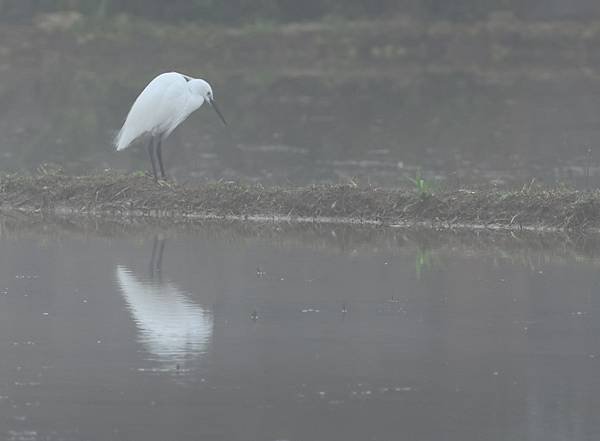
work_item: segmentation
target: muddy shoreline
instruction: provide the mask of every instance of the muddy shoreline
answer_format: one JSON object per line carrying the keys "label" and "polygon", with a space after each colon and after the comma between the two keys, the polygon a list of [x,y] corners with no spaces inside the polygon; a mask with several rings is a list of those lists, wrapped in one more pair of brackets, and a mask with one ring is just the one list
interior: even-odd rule
{"label": "muddy shoreline", "polygon": [[147,175],[110,172],[87,176],[72,176],[51,172],[33,176],[7,175],[0,178],[0,206],[4,212],[19,212],[30,215],[92,216],[113,220],[139,218],[156,218],[176,220],[210,219],[303,222],[328,222],[344,224],[368,224],[394,226],[432,226],[438,228],[497,229],[549,231],[596,231],[600,229],[600,192],[558,189],[528,188],[512,191],[488,189],[470,190],[465,189],[437,192],[420,192],[412,189],[398,190],[352,185],[326,185],[296,188],[268,187],[230,182],[191,184],[168,182],[156,182]]}

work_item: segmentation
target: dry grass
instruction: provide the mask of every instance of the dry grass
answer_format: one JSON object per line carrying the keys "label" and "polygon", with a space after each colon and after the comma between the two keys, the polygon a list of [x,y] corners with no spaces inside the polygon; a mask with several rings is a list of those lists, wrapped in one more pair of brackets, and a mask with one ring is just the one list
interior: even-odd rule
{"label": "dry grass", "polygon": [[47,173],[34,176],[8,175],[0,178],[0,202],[5,209],[44,213],[50,213],[66,209],[74,213],[117,216],[154,216],[178,218],[215,216],[244,217],[333,218],[354,222],[375,222],[385,224],[408,224],[429,223],[440,226],[471,225],[513,228],[595,229],[600,227],[600,191],[586,192],[529,188],[513,192],[489,190],[468,191],[462,190],[432,194],[403,190],[393,190],[345,185],[335,185],[294,188],[251,186],[235,183],[215,183],[200,185],[183,185],[167,182],[156,183],[149,176],[127,175],[110,172],[102,175],[74,177],[58,173]]}

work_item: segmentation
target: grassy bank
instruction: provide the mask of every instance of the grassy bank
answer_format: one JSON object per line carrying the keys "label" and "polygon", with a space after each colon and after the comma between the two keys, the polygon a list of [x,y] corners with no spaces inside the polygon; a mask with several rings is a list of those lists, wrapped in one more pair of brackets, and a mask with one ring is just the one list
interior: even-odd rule
{"label": "grassy bank", "polygon": [[600,192],[587,192],[527,188],[513,192],[490,190],[462,190],[434,193],[405,190],[394,190],[348,185],[316,186],[301,188],[264,187],[222,182],[206,184],[177,184],[169,182],[155,182],[149,176],[108,173],[100,175],[75,177],[56,173],[47,173],[35,176],[6,175],[0,179],[0,202],[4,210],[18,210],[30,213],[61,213],[107,217],[156,217],[177,219],[198,218],[281,219],[291,221],[333,221],[349,223],[373,223],[387,225],[431,225],[444,228],[460,227],[522,229],[591,230],[600,228]]}

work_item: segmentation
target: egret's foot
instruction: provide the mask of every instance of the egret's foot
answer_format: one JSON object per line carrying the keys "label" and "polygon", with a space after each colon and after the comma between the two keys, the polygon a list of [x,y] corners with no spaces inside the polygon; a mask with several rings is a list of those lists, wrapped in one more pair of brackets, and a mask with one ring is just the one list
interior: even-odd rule
{"label": "egret's foot", "polygon": [[156,175],[151,171],[145,170],[147,171],[142,172],[138,172],[142,175],[146,177],[151,178],[156,182],[158,181],[158,176]]}
{"label": "egret's foot", "polygon": [[151,177],[153,178],[155,182],[161,185],[163,185],[160,183],[165,183],[169,181],[169,179],[167,176],[159,177],[158,175],[154,174],[150,171],[146,171],[146,176]]}
{"label": "egret's foot", "polygon": [[157,184],[162,187],[165,187],[172,188],[173,184],[173,182],[169,181],[167,177],[166,177],[156,180]]}

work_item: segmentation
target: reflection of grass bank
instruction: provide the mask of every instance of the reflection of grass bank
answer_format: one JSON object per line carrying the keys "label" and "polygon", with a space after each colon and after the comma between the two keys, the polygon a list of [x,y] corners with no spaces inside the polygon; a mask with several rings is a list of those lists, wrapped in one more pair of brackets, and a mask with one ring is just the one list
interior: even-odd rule
{"label": "reflection of grass bank", "polygon": [[487,230],[469,231],[464,229],[446,230],[423,228],[382,228],[369,225],[352,225],[308,223],[282,223],[209,220],[191,222],[185,219],[148,217],[142,218],[90,218],[83,216],[38,216],[13,211],[0,214],[1,236],[6,239],[28,238],[45,242],[49,236],[58,239],[90,237],[105,237],[117,240],[132,239],[137,243],[151,240],[156,234],[176,238],[184,234],[192,234],[208,240],[216,240],[240,244],[257,241],[286,249],[307,247],[329,253],[353,256],[368,256],[385,254],[390,256],[410,255],[415,261],[415,276],[420,277],[444,267],[455,258],[467,257],[491,259],[495,265],[505,261],[525,266],[535,273],[546,264],[590,263],[596,266],[600,265],[600,236],[596,234],[583,234],[579,232],[555,233],[528,231],[507,231]]}
{"label": "reflection of grass bank", "polygon": [[600,229],[600,192],[583,192],[559,190],[527,189],[512,192],[491,190],[469,191],[463,190],[433,194],[427,194],[402,190],[385,190],[371,187],[363,188],[351,185],[316,186],[301,188],[290,188],[250,186],[234,183],[214,183],[202,185],[180,185],[169,183],[155,183],[150,177],[134,175],[107,174],[95,176],[73,177],[55,173],[32,177],[10,175],[0,179],[0,197],[5,208],[39,212],[65,211],[76,214],[93,214],[102,216],[135,217],[151,216],[177,219],[214,217],[218,218],[261,219],[279,218],[287,220],[329,220],[345,222],[388,224],[428,224],[445,228],[466,226],[477,227],[521,229]]}

